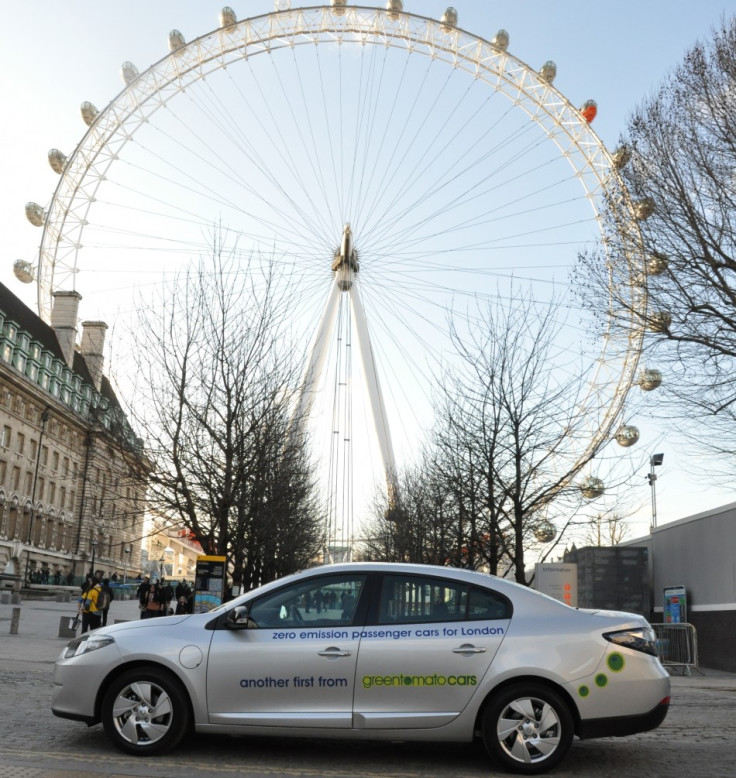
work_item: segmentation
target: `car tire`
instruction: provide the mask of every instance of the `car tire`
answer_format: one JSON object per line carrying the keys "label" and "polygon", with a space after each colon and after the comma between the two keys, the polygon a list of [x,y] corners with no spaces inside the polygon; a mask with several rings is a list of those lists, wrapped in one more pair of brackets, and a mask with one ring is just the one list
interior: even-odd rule
{"label": "car tire", "polygon": [[129,670],[113,680],[105,693],[102,704],[102,722],[106,733],[116,746],[125,752],[136,755],[155,755],[171,750],[180,742],[190,727],[190,708],[186,693],[177,679],[167,671],[151,667],[142,667]]}
{"label": "car tire", "polygon": [[513,772],[530,775],[546,772],[560,763],[570,749],[574,733],[574,721],[568,705],[559,693],[542,684],[528,682],[508,686],[491,699],[485,711],[482,722],[482,736],[487,751],[500,765]]}

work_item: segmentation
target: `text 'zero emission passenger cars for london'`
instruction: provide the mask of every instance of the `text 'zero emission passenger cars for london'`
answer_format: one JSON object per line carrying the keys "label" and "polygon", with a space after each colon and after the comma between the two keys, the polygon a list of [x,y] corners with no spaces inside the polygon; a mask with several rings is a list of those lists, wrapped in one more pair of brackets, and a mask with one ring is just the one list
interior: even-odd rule
{"label": "text 'zero emission passenger cars for london'", "polygon": [[188,732],[403,740],[464,741],[480,738],[493,759],[511,771],[529,774],[550,770],[564,758],[575,736],[582,738],[626,735],[653,729],[664,720],[669,706],[670,678],[657,659],[654,632],[643,617],[628,613],[578,610],[517,584],[477,572],[443,567],[373,563],[323,566],[277,580],[206,613],[127,622],[95,630],[71,641],[55,664],[52,710],[56,715],[93,724],[101,722],[111,740],[125,752],[149,756],[175,747]]}

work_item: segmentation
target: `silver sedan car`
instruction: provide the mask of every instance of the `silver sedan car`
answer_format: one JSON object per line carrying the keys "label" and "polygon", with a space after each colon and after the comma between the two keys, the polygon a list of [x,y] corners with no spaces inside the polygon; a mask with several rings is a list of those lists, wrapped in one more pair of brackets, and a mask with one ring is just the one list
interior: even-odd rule
{"label": "silver sedan car", "polygon": [[481,738],[492,759],[509,770],[529,774],[544,772],[562,761],[574,739],[626,735],[655,728],[664,720],[669,706],[670,678],[657,659],[654,632],[643,617],[629,613],[578,610],[517,584],[484,574],[454,568],[373,563],[322,566],[267,584],[208,613],[133,621],[99,629],[71,641],[55,664],[52,710],[55,715],[94,724],[101,722],[116,746],[131,754],[150,755],[174,748],[189,732],[403,740],[462,741]]}

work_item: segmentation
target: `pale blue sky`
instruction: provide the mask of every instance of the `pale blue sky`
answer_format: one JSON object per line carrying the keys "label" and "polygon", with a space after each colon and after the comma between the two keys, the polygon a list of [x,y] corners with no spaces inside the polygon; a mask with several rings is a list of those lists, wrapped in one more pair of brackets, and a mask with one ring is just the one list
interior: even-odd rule
{"label": "pale blue sky", "polygon": [[[40,233],[26,221],[22,208],[28,199],[46,204],[58,180],[49,167],[45,154],[53,146],[70,153],[86,129],[79,115],[79,103],[88,99],[102,109],[122,87],[119,71],[122,61],[131,60],[141,71],[168,53],[167,32],[177,27],[188,41],[216,27],[222,2],[206,0],[130,0],[124,3],[86,0],[3,2],[0,30],[0,91],[3,105],[0,142],[3,151],[0,164],[0,223],[3,235],[0,280],[35,308],[35,294],[15,280],[11,265],[17,257],[33,261]],[[516,0],[504,3],[475,0],[456,0],[460,26],[490,39],[500,27],[509,30],[511,54],[537,68],[549,58],[557,63],[556,87],[578,106],[590,97],[598,102],[598,116],[592,126],[609,148],[614,147],[631,111],[679,61],[687,48],[698,39],[706,38],[722,16],[736,12],[736,2],[627,0],[617,2]],[[676,447],[674,439],[658,439],[655,448],[666,453],[657,487],[659,522],[663,523],[736,499],[734,493],[713,489],[688,475],[686,453]],[[448,3],[431,0],[406,0],[405,10],[439,19]],[[273,0],[245,0],[231,3],[239,19],[273,10]],[[649,491],[642,471],[640,514],[633,533],[639,535],[648,527]],[[648,451],[650,444],[646,439],[638,444]]]}

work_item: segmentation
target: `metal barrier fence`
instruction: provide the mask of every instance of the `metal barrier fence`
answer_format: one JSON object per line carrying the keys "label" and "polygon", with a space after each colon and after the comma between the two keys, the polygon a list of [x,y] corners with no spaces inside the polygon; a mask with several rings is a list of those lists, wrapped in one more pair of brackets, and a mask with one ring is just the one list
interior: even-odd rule
{"label": "metal barrier fence", "polygon": [[656,634],[658,656],[663,665],[671,672],[678,668],[685,674],[690,675],[692,669],[698,669],[698,658],[697,633],[694,626],[689,623],[651,624]]}

